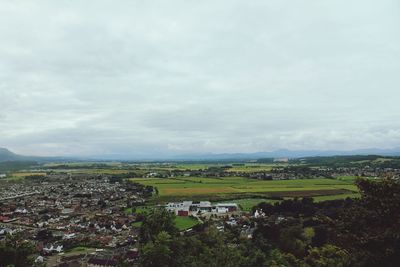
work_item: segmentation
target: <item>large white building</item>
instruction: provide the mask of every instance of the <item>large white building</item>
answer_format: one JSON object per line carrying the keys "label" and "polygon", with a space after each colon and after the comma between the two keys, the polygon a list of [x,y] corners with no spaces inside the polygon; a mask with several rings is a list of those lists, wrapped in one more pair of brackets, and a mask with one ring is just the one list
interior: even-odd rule
{"label": "large white building", "polygon": [[166,209],[174,213],[179,216],[187,216],[191,214],[204,213],[224,213],[233,212],[238,210],[238,205],[234,203],[220,203],[213,205],[208,201],[192,202],[194,201],[184,201],[182,202],[171,202],[166,205]]}

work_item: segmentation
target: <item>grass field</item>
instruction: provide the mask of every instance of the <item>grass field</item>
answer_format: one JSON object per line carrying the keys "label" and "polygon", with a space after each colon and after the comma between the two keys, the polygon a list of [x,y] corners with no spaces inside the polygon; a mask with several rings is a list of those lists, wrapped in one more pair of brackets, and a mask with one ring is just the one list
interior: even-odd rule
{"label": "grass field", "polygon": [[185,177],[183,178],[171,178],[167,179],[149,178],[145,178],[131,179],[133,181],[156,187],[159,193],[154,200],[163,201],[178,200],[190,198],[195,200],[200,198],[213,200],[230,199],[255,198],[288,197],[301,197],[328,196],[357,193],[357,189],[352,180],[318,179],[286,180],[279,180],[269,181],[243,178],[239,177],[213,178]]}
{"label": "grass field", "polygon": [[183,217],[177,216],[175,219],[175,224],[178,229],[182,231],[183,230],[185,230],[191,228],[196,225],[200,223],[199,222],[197,219],[190,217]]}
{"label": "grass field", "polygon": [[[177,228],[181,231],[191,228],[196,225],[200,223],[197,219],[190,217],[182,217],[178,216],[176,217],[175,218],[175,224]],[[142,224],[142,222],[135,222],[131,224],[134,227],[140,227]]]}

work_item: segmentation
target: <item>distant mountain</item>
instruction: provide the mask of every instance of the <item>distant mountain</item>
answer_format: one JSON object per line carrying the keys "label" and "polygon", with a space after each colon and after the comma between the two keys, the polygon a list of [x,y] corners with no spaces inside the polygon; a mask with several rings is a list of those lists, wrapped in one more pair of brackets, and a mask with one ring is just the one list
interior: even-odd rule
{"label": "distant mountain", "polygon": [[203,154],[191,154],[176,156],[172,159],[181,160],[247,160],[253,160],[263,158],[300,158],[305,157],[328,156],[357,155],[371,155],[394,156],[400,156],[400,148],[390,149],[373,149],[364,149],[344,151],[336,150],[325,150],[327,151],[319,150],[278,150],[270,152],[241,153]]}
{"label": "distant mountain", "polygon": [[300,158],[305,157],[328,156],[357,155],[371,155],[394,156],[400,156],[400,148],[388,149],[375,149],[377,148],[344,151],[336,150],[279,150],[268,152],[242,153],[216,153],[198,154],[194,153],[190,154],[176,155],[167,154],[155,156],[150,154],[142,155],[117,154],[107,155],[97,155],[84,158],[85,157],[48,157],[26,156],[16,154],[5,148],[0,148],[0,162],[9,161],[26,161],[49,162],[60,162],[83,161],[92,161],[96,160],[105,161],[230,161],[239,160],[243,161],[270,158]]}
{"label": "distant mountain", "polygon": [[16,154],[5,148],[0,148],[0,162],[9,161],[22,161],[29,160],[28,157],[23,156]]}
{"label": "distant mountain", "polygon": [[205,153],[203,154],[195,153],[176,155],[166,154],[157,156],[149,154],[145,155],[129,154],[96,155],[89,158],[91,160],[98,160],[105,161],[109,160],[118,161],[193,161],[244,161],[271,158],[301,158],[306,157],[329,156],[361,155],[370,155],[393,156],[400,156],[400,148],[394,149],[365,149],[344,151],[336,150],[279,150],[268,152],[242,153]]}
{"label": "distant mountain", "polygon": [[82,160],[77,158],[57,157],[50,157],[30,156],[20,155],[13,152],[12,152],[6,148],[0,148],[0,162],[13,161],[26,161],[47,162],[56,162],[54,161],[60,162],[77,161]]}

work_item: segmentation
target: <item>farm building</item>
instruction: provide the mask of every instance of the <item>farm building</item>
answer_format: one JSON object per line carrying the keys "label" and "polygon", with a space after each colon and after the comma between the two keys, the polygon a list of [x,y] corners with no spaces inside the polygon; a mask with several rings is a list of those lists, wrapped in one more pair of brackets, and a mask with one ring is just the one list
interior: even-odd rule
{"label": "farm building", "polygon": [[217,203],[216,208],[220,210],[224,210],[225,209],[229,211],[227,212],[233,212],[238,210],[238,205],[235,203],[220,203],[222,204],[218,204]]}
{"label": "farm building", "polygon": [[178,216],[189,216],[189,211],[185,210],[178,210],[177,213]]}
{"label": "farm building", "polygon": [[221,203],[216,205],[212,205],[211,202],[207,201],[194,202],[192,201],[185,201],[176,203],[172,202],[166,205],[166,209],[174,213],[179,216],[188,216],[191,214],[210,212],[213,213],[223,213],[234,212],[238,210],[238,205],[234,203]]}

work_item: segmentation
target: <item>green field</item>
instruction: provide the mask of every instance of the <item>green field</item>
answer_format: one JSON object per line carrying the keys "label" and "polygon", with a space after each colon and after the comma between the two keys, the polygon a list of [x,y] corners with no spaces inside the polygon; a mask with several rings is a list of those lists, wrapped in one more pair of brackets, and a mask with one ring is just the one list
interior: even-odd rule
{"label": "green field", "polygon": [[177,216],[175,219],[175,224],[178,229],[182,231],[183,230],[185,230],[191,228],[196,225],[200,223],[199,222],[197,219],[190,217],[183,217]]}
{"label": "green field", "polygon": [[301,197],[328,196],[357,193],[357,189],[352,180],[341,180],[320,178],[320,179],[282,180],[268,181],[264,180],[250,179],[239,177],[211,178],[185,177],[183,178],[170,178],[166,179],[152,178],[143,178],[131,179],[135,182],[156,187],[159,194],[152,199],[158,202],[176,200],[186,199],[190,198],[194,200],[201,199],[206,199],[212,200],[252,198]]}
{"label": "green field", "polygon": [[[200,223],[197,219],[190,217],[184,217],[178,216],[176,217],[175,218],[175,224],[177,228],[181,231],[191,228],[196,225]],[[141,221],[137,222],[132,223],[132,226],[135,227],[139,227],[143,224],[142,223]]]}

